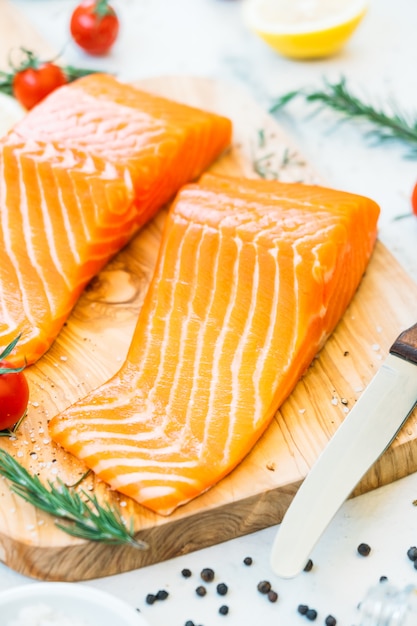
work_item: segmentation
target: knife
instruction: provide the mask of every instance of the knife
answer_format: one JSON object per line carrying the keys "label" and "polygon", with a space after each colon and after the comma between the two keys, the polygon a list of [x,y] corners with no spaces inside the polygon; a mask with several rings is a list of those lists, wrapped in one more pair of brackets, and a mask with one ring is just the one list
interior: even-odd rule
{"label": "knife", "polygon": [[366,472],[391,443],[407,419],[417,402],[417,324],[400,334],[391,347],[388,356],[355,405],[328,443],[301,485],[285,515],[275,538],[271,555],[271,567],[278,576],[291,579],[304,569],[313,548],[340,507]]}

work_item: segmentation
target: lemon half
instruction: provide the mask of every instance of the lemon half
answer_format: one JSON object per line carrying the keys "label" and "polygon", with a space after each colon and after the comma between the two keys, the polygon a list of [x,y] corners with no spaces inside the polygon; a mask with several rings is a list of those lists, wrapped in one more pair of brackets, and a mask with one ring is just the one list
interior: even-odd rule
{"label": "lemon half", "polygon": [[271,47],[284,56],[296,59],[308,59],[324,57],[332,55],[339,51],[351,36],[363,18],[368,8],[369,0],[245,0],[243,7],[244,19],[249,28],[255,32]]}

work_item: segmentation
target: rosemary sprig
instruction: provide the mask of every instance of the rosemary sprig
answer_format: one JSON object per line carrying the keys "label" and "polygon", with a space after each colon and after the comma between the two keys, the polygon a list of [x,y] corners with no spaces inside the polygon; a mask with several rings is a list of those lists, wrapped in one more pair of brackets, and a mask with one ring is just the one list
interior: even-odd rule
{"label": "rosemary sprig", "polygon": [[61,67],[67,78],[68,82],[72,82],[78,79],[91,74],[98,73],[99,70],[83,68],[78,68],[74,66],[69,65],[65,65]]}
{"label": "rosemary sprig", "polygon": [[81,489],[79,492],[67,487],[59,477],[55,483],[48,481],[49,489],[44,486],[37,475],[32,475],[9,454],[4,450],[0,449],[0,474],[11,482],[11,491],[15,493],[34,506],[63,521],[62,523],[55,521],[56,526],[68,534],[80,538],[114,545],[127,544],[139,549],[148,549],[146,542],[136,540],[133,533],[133,522],[127,527],[118,511],[107,503],[103,505],[98,502],[96,496],[91,496]]}
{"label": "rosemary sprig", "polygon": [[347,85],[346,79],[342,77],[338,82],[332,83],[325,80],[324,90],[314,90],[302,89],[289,92],[278,98],[270,109],[270,113],[276,113],[296,97],[301,96],[309,103],[315,103],[331,109],[342,115],[346,120],[351,119],[367,122],[370,126],[367,136],[380,142],[397,141],[407,144],[409,148],[407,155],[410,158],[417,158],[417,116],[401,110],[395,102],[390,102],[390,112],[363,101],[353,93]]}
{"label": "rosemary sprig", "polygon": [[25,366],[14,368],[8,365],[6,367],[3,363],[11,353],[17,344],[20,339],[21,335],[20,333],[16,338],[9,343],[0,353],[0,375],[5,374],[14,373],[18,373],[24,370]]}
{"label": "rosemary sprig", "polygon": [[269,164],[269,160],[274,157],[274,153],[269,153],[264,155],[253,160],[253,169],[261,178],[266,179],[271,179],[278,180],[279,176],[278,171],[272,170]]}

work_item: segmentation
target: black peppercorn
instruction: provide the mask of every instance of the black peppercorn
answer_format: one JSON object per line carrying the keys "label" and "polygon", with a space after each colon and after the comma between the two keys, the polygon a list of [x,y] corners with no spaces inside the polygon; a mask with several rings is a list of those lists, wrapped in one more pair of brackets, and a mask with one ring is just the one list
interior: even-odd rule
{"label": "black peppercorn", "polygon": [[165,590],[159,590],[156,595],[156,599],[159,600],[164,600],[168,597],[169,593]]}
{"label": "black peppercorn", "polygon": [[229,611],[229,607],[226,605],[222,605],[219,609],[219,613],[222,615],[227,615]]}
{"label": "black peppercorn", "polygon": [[190,569],[186,568],[184,568],[181,572],[181,573],[184,578],[188,578],[192,576],[192,573]]}
{"label": "black peppercorn", "polygon": [[268,593],[268,600],[271,602],[276,602],[278,598],[278,593],[271,589]]}
{"label": "black peppercorn", "polygon": [[194,622],[190,620],[187,620],[184,626],[195,626]]}
{"label": "black peppercorn", "polygon": [[204,580],[205,582],[209,582],[213,581],[215,575],[214,571],[210,568],[205,568],[201,571],[200,575],[203,581]]}
{"label": "black peppercorn", "polygon": [[413,546],[408,549],[407,554],[408,558],[412,561],[416,561],[417,559],[417,547],[415,546]]}
{"label": "black peppercorn", "polygon": [[313,567],[313,561],[310,559],[309,558],[304,568],[304,571],[307,572],[311,571],[311,570]]}
{"label": "black peppercorn", "polygon": [[309,608],[305,614],[306,618],[311,621],[312,621],[316,620],[317,616],[317,611],[314,609]]}
{"label": "black peppercorn", "polygon": [[264,581],[260,581],[257,586],[258,591],[263,594],[268,594],[268,593],[271,589],[271,585],[269,581],[263,580]]}
{"label": "black peppercorn", "polygon": [[226,584],[224,583],[219,583],[216,588],[218,594],[223,596],[227,594],[228,590],[228,588]]}
{"label": "black peppercorn", "polygon": [[198,586],[196,589],[196,591],[197,595],[202,597],[206,595],[207,591],[205,587],[203,586]]}
{"label": "black peppercorn", "polygon": [[380,583],[384,583],[384,582],[388,581],[388,577],[384,575],[382,575],[381,577],[380,575],[379,581]]}
{"label": "black peppercorn", "polygon": [[359,554],[363,556],[367,556],[370,554],[371,550],[370,546],[369,545],[365,543],[360,543],[357,549],[357,550]]}
{"label": "black peppercorn", "polygon": [[243,561],[244,564],[248,566],[252,565],[253,561],[251,557],[245,557]]}
{"label": "black peppercorn", "polygon": [[146,603],[150,605],[151,605],[157,600],[156,595],[149,593],[146,597]]}
{"label": "black peppercorn", "polygon": [[308,606],[304,604],[300,604],[297,609],[298,611],[301,615],[305,615],[307,612],[309,608]]}
{"label": "black peppercorn", "polygon": [[336,626],[337,622],[336,618],[333,616],[332,615],[328,615],[325,620],[325,626]]}

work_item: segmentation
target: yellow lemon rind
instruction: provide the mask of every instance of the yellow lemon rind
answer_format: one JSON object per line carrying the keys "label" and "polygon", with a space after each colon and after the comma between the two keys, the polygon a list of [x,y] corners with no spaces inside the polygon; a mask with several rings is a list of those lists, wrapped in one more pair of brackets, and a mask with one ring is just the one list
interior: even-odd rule
{"label": "yellow lemon rind", "polygon": [[365,10],[363,12],[350,20],[350,21],[331,28],[312,32],[279,34],[275,33],[268,33],[256,30],[257,34],[274,49],[282,55],[290,58],[299,59],[320,58],[336,54],[342,48],[353,33],[365,14]]}

